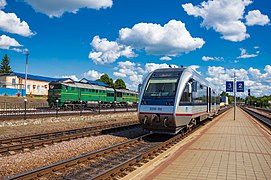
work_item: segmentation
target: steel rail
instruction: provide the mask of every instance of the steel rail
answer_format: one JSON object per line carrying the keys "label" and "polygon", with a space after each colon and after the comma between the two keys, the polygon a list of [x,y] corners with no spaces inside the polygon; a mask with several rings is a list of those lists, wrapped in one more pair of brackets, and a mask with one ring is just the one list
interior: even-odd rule
{"label": "steel rail", "polygon": [[[129,169],[134,166],[139,165],[139,167],[143,160],[148,161],[148,159],[152,159],[160,153],[168,149],[172,146],[176,144],[184,138],[190,134],[195,131],[200,127],[198,126],[191,130],[192,131],[182,133],[177,135],[170,139],[147,151],[136,156],[110,169],[99,174],[92,179],[105,179],[109,178],[110,179],[115,176],[121,172],[124,172],[127,168]],[[232,107],[228,107],[220,110],[217,115],[214,116],[216,117],[222,114],[231,108]]]}
{"label": "steel rail", "polygon": [[[87,110],[79,111],[81,110],[72,111],[68,111],[44,110],[27,110],[26,113],[26,118],[28,119],[44,117],[55,117],[77,115],[91,115],[109,113],[116,113],[135,112],[136,110],[136,108],[128,108],[130,109],[122,108],[116,108],[116,110],[112,109],[102,109],[98,110],[96,109],[92,111],[91,110]],[[25,118],[25,111],[23,110],[19,110],[15,111],[2,111],[0,114],[0,120],[4,119],[5,120],[20,120]]]}
{"label": "steel rail", "polygon": [[[129,122],[125,122],[95,126],[84,128],[80,128],[62,131],[53,132],[24,136],[0,140],[0,153],[2,154],[9,151],[21,150],[25,148],[33,148],[38,146],[42,146],[59,142],[66,141],[79,138],[86,137],[94,135],[98,135],[112,132],[112,131],[125,128],[130,128],[140,126],[138,122],[136,121],[133,121]],[[7,144],[11,144],[12,145],[7,145]],[[20,143],[18,144],[15,143]]]}
{"label": "steel rail", "polygon": [[[49,173],[55,172],[62,169],[92,160],[97,157],[101,156],[105,156],[107,154],[113,153],[113,151],[119,151],[120,149],[140,143],[143,139],[152,134],[144,135],[134,139],[106,148],[93,152],[82,155],[63,161],[55,163],[51,165],[39,168],[31,171],[16,175],[9,179],[26,179],[39,178]],[[136,164],[141,163],[145,160],[154,158],[156,156],[161,152],[162,152],[173,146],[182,139],[186,136],[195,131],[199,126],[199,124],[196,128],[188,132],[183,132],[179,134],[164,142],[162,142],[148,150],[142,153],[135,155],[134,157],[124,161],[124,162],[118,164],[108,170],[102,172],[91,178],[92,179],[102,179],[110,177],[114,175],[118,174],[119,171],[124,171],[128,167],[130,167]],[[229,108],[220,111],[217,116],[228,110]]]}
{"label": "steel rail", "polygon": [[143,138],[151,135],[151,133],[139,137],[137,138],[132,139],[125,142],[121,143],[105,148],[92,152],[85,154],[66,160],[59,162],[46,166],[20,174],[14,176],[8,179],[27,179],[38,178],[46,174],[53,172],[55,172],[66,167],[68,167],[87,161],[92,159],[96,157],[103,156],[101,155],[107,154],[116,149],[119,149],[128,146],[133,145],[141,141],[142,141]]}
{"label": "steel rail", "polygon": [[265,125],[269,128],[271,128],[271,120],[270,116],[268,116],[264,114],[262,114],[258,112],[252,110],[244,107],[241,107],[241,109],[248,113],[248,114],[252,116]]}

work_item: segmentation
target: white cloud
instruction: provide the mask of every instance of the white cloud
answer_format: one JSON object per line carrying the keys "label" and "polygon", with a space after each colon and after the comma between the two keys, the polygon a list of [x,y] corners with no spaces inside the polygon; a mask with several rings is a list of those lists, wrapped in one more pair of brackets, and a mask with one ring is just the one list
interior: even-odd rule
{"label": "white cloud", "polygon": [[246,25],[251,26],[255,25],[259,25],[263,26],[269,23],[270,21],[270,20],[267,15],[260,14],[262,13],[258,10],[252,10],[254,11],[250,11],[249,10],[248,15],[245,16],[246,20]]}
{"label": "white cloud", "polygon": [[155,55],[174,56],[181,53],[187,53],[202,47],[205,43],[203,39],[199,38],[193,38],[190,34],[185,27],[185,24],[180,21],[172,20],[163,26],[159,24],[147,23],[140,23],[135,25],[131,28],[122,28],[119,32],[119,41],[123,43],[131,46],[137,49],[143,49],[149,54]]}
{"label": "white cloud", "polygon": [[9,36],[3,35],[1,36],[0,37],[0,48],[3,49],[10,49],[10,47],[18,47],[22,46],[21,44],[17,42],[14,38],[10,38]]}
{"label": "white cloud", "polygon": [[241,19],[243,19],[244,10],[246,6],[253,2],[249,0],[209,0],[206,2],[202,2],[201,5],[194,6],[190,3],[184,4],[182,6],[188,15],[192,15],[196,17],[202,17],[203,19],[201,26],[208,28],[206,29],[212,28],[217,32],[222,33],[222,38],[227,40],[236,42],[237,41],[241,41],[249,37],[249,34],[246,33],[246,27],[242,21],[241,23]]}
{"label": "white cloud", "polygon": [[28,51],[28,49],[24,48],[26,49],[15,48],[11,48],[11,50],[21,53]]}
{"label": "white cloud", "polygon": [[203,56],[202,59],[203,61],[207,61],[211,60],[216,61],[222,61],[225,59],[222,57],[215,57]]}
{"label": "white cloud", "polygon": [[114,72],[113,75],[117,77],[126,77],[126,74],[119,72]]}
{"label": "white cloud", "polygon": [[75,81],[78,81],[79,80],[76,75],[65,75],[61,76],[56,76],[56,78],[69,78]]}
{"label": "white cloud", "polygon": [[100,39],[100,37],[99,36],[95,36],[91,42],[92,50],[89,54],[89,58],[93,60],[95,64],[101,64],[112,63],[117,60],[120,56],[123,56],[128,58],[131,57],[135,57],[136,55],[130,46],[127,46],[121,45],[114,41],[109,41],[105,38]]}
{"label": "white cloud", "polygon": [[259,80],[261,77],[261,73],[259,69],[255,69],[251,67],[248,69],[248,73],[256,80]]}
{"label": "white cloud", "polygon": [[[169,65],[165,63],[161,64],[151,63],[146,63],[145,68],[145,72],[151,72],[157,69],[168,68],[169,68]],[[179,67],[176,65],[171,65],[171,67]]]}
{"label": "white cloud", "polygon": [[7,5],[6,0],[0,0],[0,9],[2,9]]}
{"label": "white cloud", "polygon": [[129,88],[137,89],[138,84],[142,82],[142,77],[143,77],[142,73],[144,72],[142,68],[138,65],[134,63],[127,60],[128,61],[122,62],[118,62],[119,71],[118,72],[114,72],[113,75],[119,77],[128,77],[132,84],[129,84]]}
{"label": "white cloud", "polygon": [[50,17],[60,17],[66,12],[74,13],[75,15],[80,8],[99,9],[103,9],[112,7],[114,1],[110,0],[58,0],[54,1],[50,0],[25,0],[27,3],[31,5],[33,9],[37,12],[43,13],[49,16]]}
{"label": "white cloud", "polygon": [[83,77],[90,80],[95,80],[100,78],[102,74],[103,76],[103,73],[98,72],[94,70],[90,70],[82,74]]}
{"label": "white cloud", "polygon": [[[214,84],[221,92],[226,90],[225,89],[225,85],[226,81],[232,81],[234,77],[234,73],[236,73],[237,80],[246,82],[245,83],[245,92],[247,89],[251,89],[251,93],[253,96],[257,96],[270,95],[271,93],[271,85],[270,87],[271,79],[271,67],[270,65],[266,65],[264,69],[265,73],[261,73],[261,71],[252,67],[251,66],[248,70],[242,69],[226,69],[223,67],[210,66],[209,65],[207,74],[208,76],[206,79]],[[237,94],[239,95],[246,96],[247,92],[243,93],[245,94]]]}
{"label": "white cloud", "polygon": [[164,56],[159,59],[162,60],[167,61],[172,60],[172,58],[168,56]]}
{"label": "white cloud", "polygon": [[258,50],[256,53],[257,54],[248,54],[246,50],[247,49],[241,48],[240,47],[241,55],[237,57],[238,59],[243,58],[243,59],[246,58],[250,58],[258,56],[259,52]]}
{"label": "white cloud", "polygon": [[16,34],[23,36],[30,36],[35,34],[29,28],[28,24],[24,21],[21,22],[20,18],[17,17],[16,14],[12,13],[5,13],[4,11],[0,10],[0,30],[11,33]]}

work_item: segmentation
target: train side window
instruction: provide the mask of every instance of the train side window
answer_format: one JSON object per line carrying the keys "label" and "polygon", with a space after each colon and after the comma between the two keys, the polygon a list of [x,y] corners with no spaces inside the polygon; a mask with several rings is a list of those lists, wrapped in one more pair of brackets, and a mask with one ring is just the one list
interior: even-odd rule
{"label": "train side window", "polygon": [[197,92],[194,92],[193,95],[193,103],[196,104],[206,104],[207,102],[207,87],[201,84],[197,83]]}
{"label": "train side window", "polygon": [[191,93],[189,93],[189,89],[191,88],[188,88],[192,86],[187,84],[182,94],[182,95],[181,99],[180,104],[183,103],[191,103]]}

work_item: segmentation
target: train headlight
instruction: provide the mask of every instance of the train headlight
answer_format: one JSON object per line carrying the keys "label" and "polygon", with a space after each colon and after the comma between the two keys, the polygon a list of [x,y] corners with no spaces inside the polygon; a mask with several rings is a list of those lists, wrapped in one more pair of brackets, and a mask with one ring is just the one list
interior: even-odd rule
{"label": "train headlight", "polygon": [[151,122],[158,122],[156,123],[160,122],[160,119],[158,115],[157,114],[153,114],[151,117]]}

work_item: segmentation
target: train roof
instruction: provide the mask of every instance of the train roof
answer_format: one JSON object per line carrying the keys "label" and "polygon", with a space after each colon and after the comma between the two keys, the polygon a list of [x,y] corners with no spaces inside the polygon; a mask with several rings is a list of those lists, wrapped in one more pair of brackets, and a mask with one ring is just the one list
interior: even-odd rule
{"label": "train roof", "polygon": [[[114,89],[107,86],[103,86],[104,83],[100,82],[93,81],[93,82],[97,82],[95,84],[91,84],[92,81],[90,81],[84,78],[79,81],[75,81],[69,78],[68,79],[64,79],[59,81],[52,81],[51,84],[57,84],[57,83],[72,87],[83,88],[94,89],[101,90],[114,91]],[[116,89],[117,92],[127,93],[134,94],[138,94],[137,92],[126,89]],[[98,84],[102,84],[102,86],[100,85]]]}
{"label": "train roof", "polygon": [[125,89],[116,89],[116,92],[128,93],[133,94],[139,94],[137,92]]}
{"label": "train roof", "polygon": [[157,69],[152,72],[152,74],[159,73],[159,74],[161,73],[162,74],[159,76],[163,76],[163,73],[167,74],[163,77],[166,77],[166,75],[171,76],[172,74],[172,76],[184,74],[182,73],[186,72],[185,75],[186,75],[190,74],[193,78],[197,79],[200,83],[207,85],[213,88],[214,89],[216,89],[214,85],[197,72],[191,68],[189,67],[183,67],[179,68],[167,68]]}
{"label": "train roof", "polygon": [[108,87],[108,85],[102,82],[89,80],[85,78],[82,79],[78,82],[85,83],[96,85],[107,87]]}

